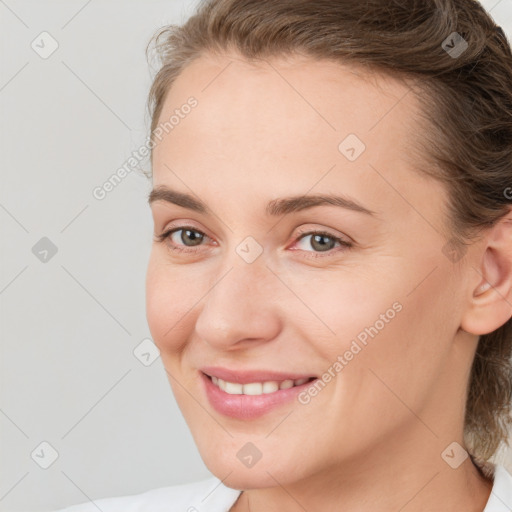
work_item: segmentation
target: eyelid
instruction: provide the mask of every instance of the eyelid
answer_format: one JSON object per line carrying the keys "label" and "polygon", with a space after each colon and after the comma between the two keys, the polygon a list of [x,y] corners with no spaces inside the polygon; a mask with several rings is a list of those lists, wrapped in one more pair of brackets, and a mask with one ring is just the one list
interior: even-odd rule
{"label": "eyelid", "polygon": [[175,221],[175,223],[171,222],[170,223],[166,223],[164,229],[161,230],[161,235],[156,235],[159,237],[171,231],[176,231],[181,229],[186,230],[188,229],[196,231],[202,234],[211,240],[214,239],[204,229],[197,227],[194,223],[195,221],[187,219]]}
{"label": "eyelid", "polygon": [[[203,231],[191,225],[180,225],[178,226],[170,226],[163,230],[161,234],[154,236],[157,240],[162,242],[171,237],[175,232],[188,230],[193,231],[199,233],[209,240],[214,240]],[[185,249],[185,250],[190,249],[193,251],[195,249],[193,247],[179,246]]]}
{"label": "eyelid", "polygon": [[[298,251],[306,253],[306,258],[317,258],[328,257],[337,255],[341,251],[346,251],[352,248],[356,244],[353,240],[345,235],[331,233],[330,230],[323,228],[311,228],[301,227],[293,239],[292,246],[298,243],[306,236],[312,236],[316,235],[325,236],[332,239],[339,245],[326,251],[312,251],[300,250]],[[156,235],[156,240],[160,242],[164,242],[172,237],[175,232],[190,230],[201,234],[202,236],[214,241],[214,243],[218,245],[208,234],[192,225],[181,224],[176,226],[170,226],[166,229],[160,235]],[[168,250],[192,254],[197,253],[201,244],[197,246],[192,246],[178,245],[171,243]],[[288,249],[290,245],[285,248]]]}
{"label": "eyelid", "polygon": [[304,235],[317,234],[323,234],[332,238],[337,239],[347,244],[355,245],[355,241],[351,238],[341,233],[337,232],[332,232],[330,228],[316,227],[300,227],[294,239],[296,240]]}

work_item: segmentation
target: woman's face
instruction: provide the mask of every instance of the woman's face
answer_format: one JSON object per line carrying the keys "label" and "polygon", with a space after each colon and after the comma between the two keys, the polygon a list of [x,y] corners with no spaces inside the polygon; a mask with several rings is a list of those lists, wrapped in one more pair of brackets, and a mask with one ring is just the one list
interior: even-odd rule
{"label": "woman's face", "polygon": [[[464,279],[444,237],[446,192],[442,185],[413,171],[408,144],[421,134],[413,122],[418,103],[406,86],[389,78],[354,73],[355,68],[304,59],[277,59],[254,66],[237,56],[197,59],[177,78],[164,104],[159,123],[168,122],[153,153],[153,188],[190,195],[192,202],[160,193],[151,204],[156,236],[175,229],[169,237],[153,244],[147,275],[147,319],[177,401],[207,467],[229,486],[242,488],[284,485],[323,471],[388,461],[391,456],[405,464],[422,457],[436,457],[461,434],[464,385],[475,346],[459,328],[463,307]],[[273,385],[229,388],[263,395],[242,395],[223,392],[202,374],[206,366],[213,375],[219,367],[235,371],[281,372],[276,378],[290,376],[317,377],[317,381],[289,391],[274,391]],[[309,196],[339,196],[346,200],[315,203]],[[252,383],[272,379],[252,377]]]}

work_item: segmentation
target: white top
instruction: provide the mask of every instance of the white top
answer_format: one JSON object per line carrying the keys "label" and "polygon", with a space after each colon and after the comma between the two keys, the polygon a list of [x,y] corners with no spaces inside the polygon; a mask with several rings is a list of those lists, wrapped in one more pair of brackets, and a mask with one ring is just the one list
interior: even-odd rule
{"label": "white top", "polygon": [[[61,512],[111,512],[228,512],[238,497],[241,491],[227,487],[216,477],[211,477],[207,479],[186,484],[158,488],[150,490],[140,494],[100,499],[56,511]],[[495,468],[493,485],[489,499],[483,512],[510,512],[512,508],[512,476],[503,465],[497,464]]]}

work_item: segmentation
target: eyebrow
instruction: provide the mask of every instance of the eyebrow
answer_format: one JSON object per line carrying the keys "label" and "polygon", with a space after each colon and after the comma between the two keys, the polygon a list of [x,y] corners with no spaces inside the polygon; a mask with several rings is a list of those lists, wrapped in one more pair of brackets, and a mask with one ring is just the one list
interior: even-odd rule
{"label": "eyebrow", "polygon": [[[293,196],[285,198],[273,199],[267,205],[265,211],[266,215],[273,216],[279,216],[308,209],[313,207],[325,205],[331,205],[362,213],[369,215],[376,215],[376,213],[348,197],[337,195],[312,194],[312,195]],[[148,197],[148,201],[149,205],[156,201],[161,201],[171,203],[196,212],[208,215],[212,213],[208,206],[200,200],[189,194],[180,192],[169,188],[163,185],[160,185],[152,190]]]}

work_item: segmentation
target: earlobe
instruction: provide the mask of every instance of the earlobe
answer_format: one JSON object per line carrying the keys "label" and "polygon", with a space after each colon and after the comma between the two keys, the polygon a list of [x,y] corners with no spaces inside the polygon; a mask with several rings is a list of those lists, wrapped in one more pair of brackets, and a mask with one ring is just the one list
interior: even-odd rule
{"label": "earlobe", "polygon": [[488,231],[484,238],[483,252],[475,265],[467,270],[475,273],[475,279],[470,281],[470,287],[468,291],[468,304],[461,320],[461,328],[465,331],[477,335],[483,335],[493,332],[506,323],[512,316],[512,217],[510,213],[496,222]]}

